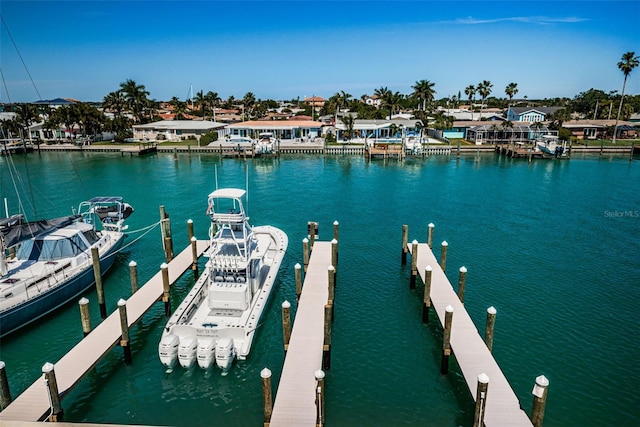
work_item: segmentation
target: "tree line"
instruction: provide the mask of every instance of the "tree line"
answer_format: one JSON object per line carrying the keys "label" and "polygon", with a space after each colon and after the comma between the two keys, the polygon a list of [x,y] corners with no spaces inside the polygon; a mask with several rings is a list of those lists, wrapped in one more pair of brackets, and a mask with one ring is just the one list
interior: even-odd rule
{"label": "tree line", "polygon": [[[621,94],[616,90],[608,92],[593,88],[578,94],[573,98],[552,98],[537,100],[528,100],[526,96],[517,100],[518,84],[512,81],[504,89],[504,97],[492,96],[494,85],[488,80],[466,86],[464,91],[450,97],[436,98],[435,83],[425,79],[417,81],[412,87],[413,92],[405,94],[382,87],[375,89],[371,98],[377,100],[380,105],[371,105],[364,102],[371,96],[364,94],[357,98],[345,91],[335,92],[318,111],[297,98],[289,101],[293,106],[302,108],[301,114],[317,117],[331,115],[336,122],[346,111],[360,119],[384,119],[400,112],[410,112],[425,124],[429,116],[437,129],[445,129],[453,125],[453,118],[445,114],[441,109],[456,108],[464,104],[471,107],[472,114],[477,111],[481,116],[485,108],[498,108],[505,109],[515,106],[551,106],[563,107],[551,116],[552,124],[559,128],[575,113],[587,119],[616,119],[616,127],[619,120],[628,120],[631,115],[640,111],[640,95],[625,95],[627,78],[638,65],[638,56],[633,52],[626,52],[617,64],[624,77]],[[94,135],[103,131],[112,132],[118,141],[130,137],[132,125],[162,120],[158,114],[162,103],[149,98],[150,93],[143,85],[129,79],[120,84],[119,88],[105,96],[100,106],[102,111],[92,104],[80,102],[53,109],[46,105],[24,104],[11,105],[4,111],[13,111],[17,114],[13,120],[2,120],[1,127],[6,139],[9,134],[26,136],[28,127],[44,119],[44,128],[53,132],[63,125],[68,129],[78,126],[82,135]],[[181,100],[174,96],[169,101],[176,119],[199,117],[215,121],[217,109],[241,109],[242,120],[257,119],[265,116],[269,110],[280,107],[280,102],[270,99],[257,99],[253,92],[248,92],[241,98],[230,97],[223,101],[217,92],[200,90],[191,99]],[[111,117],[107,117],[104,113],[110,113]]]}

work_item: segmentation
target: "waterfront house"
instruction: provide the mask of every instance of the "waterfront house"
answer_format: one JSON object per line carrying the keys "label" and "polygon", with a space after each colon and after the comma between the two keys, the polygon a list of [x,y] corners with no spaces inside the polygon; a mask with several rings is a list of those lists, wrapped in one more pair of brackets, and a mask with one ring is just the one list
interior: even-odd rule
{"label": "waterfront house", "polygon": [[510,107],[507,112],[507,120],[514,122],[525,122],[532,123],[546,121],[556,111],[564,107]]}
{"label": "waterfront house", "polygon": [[[400,141],[401,137],[419,136],[422,122],[416,119],[402,119],[386,120],[374,119],[370,120],[360,119],[355,119],[353,128],[354,134],[351,139],[352,142],[360,142],[366,140],[375,140],[380,139]],[[337,141],[345,141],[344,132],[347,128],[342,121],[338,120],[335,126]]]}
{"label": "waterfront house", "polygon": [[226,124],[222,123],[202,120],[164,120],[145,124],[133,125],[133,138],[140,141],[157,140],[161,140],[176,141],[193,138],[199,140],[201,136],[213,131],[217,131],[220,139],[226,135]]}
{"label": "waterfront house", "polygon": [[310,120],[251,120],[228,125],[227,129],[229,137],[239,137],[257,139],[260,133],[271,132],[274,138],[282,140],[300,140],[298,141],[312,140],[323,135],[322,134],[323,123]]}

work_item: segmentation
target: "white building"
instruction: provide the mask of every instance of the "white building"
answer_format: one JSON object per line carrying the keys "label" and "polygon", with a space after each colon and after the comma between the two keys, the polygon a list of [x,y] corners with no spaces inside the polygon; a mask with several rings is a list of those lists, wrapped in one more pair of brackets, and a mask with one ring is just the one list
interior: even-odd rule
{"label": "white building", "polygon": [[150,140],[157,140],[178,141],[195,137],[198,141],[201,136],[213,131],[217,131],[219,139],[223,137],[227,134],[226,128],[227,124],[209,121],[175,120],[166,120],[133,126],[133,138],[141,141]]}

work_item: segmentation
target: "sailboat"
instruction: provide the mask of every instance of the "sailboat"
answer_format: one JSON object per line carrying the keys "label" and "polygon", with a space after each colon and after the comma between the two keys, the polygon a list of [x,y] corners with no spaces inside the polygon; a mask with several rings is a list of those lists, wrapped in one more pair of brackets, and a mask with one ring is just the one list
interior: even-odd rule
{"label": "sailboat", "polygon": [[92,252],[95,247],[98,251],[100,260],[100,270],[103,275],[114,263],[116,254],[123,244],[127,227],[123,221],[134,209],[123,201],[121,197],[95,197],[80,204],[76,214],[48,220],[24,222],[21,218],[17,221],[10,221],[0,229],[0,337],[4,337],[31,323],[38,321],[44,316],[77,297],[95,283]]}

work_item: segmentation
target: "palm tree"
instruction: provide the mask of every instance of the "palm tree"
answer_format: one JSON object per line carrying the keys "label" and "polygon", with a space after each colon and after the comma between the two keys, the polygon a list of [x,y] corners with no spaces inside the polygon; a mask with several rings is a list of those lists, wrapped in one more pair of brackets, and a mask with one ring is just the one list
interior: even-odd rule
{"label": "palm tree", "polygon": [[211,107],[213,115],[213,121],[215,121],[216,120],[215,115],[215,109],[220,101],[221,100],[217,92],[208,91],[206,95],[205,94],[205,98],[210,107]]}
{"label": "palm tree", "polygon": [[343,123],[345,125],[345,129],[343,132],[343,138],[341,139],[349,141],[353,137],[354,129],[354,121],[355,123],[354,117],[350,114],[345,114],[347,115],[343,115],[340,119]]}
{"label": "palm tree", "polygon": [[144,110],[148,103],[148,98],[149,92],[146,90],[144,85],[138,85],[133,79],[129,79],[120,84],[121,89],[123,92],[129,108],[137,121],[141,123]]}
{"label": "palm tree", "polygon": [[639,57],[635,56],[635,52],[631,51],[622,55],[621,61],[617,63],[618,68],[622,71],[624,75],[624,79],[618,113],[616,119],[614,130],[613,139],[612,141],[615,145],[616,141],[617,129],[623,102],[627,79],[632,70],[639,65]]}
{"label": "palm tree", "polygon": [[196,93],[195,98],[193,101],[197,107],[198,106],[200,108],[203,119],[204,121],[205,115],[205,110],[206,100],[204,94],[205,93],[201,90]]}
{"label": "palm tree", "polygon": [[340,112],[341,107],[343,107],[347,106],[349,101],[352,97],[353,96],[343,90],[340,92],[336,92],[338,93],[334,94],[335,104],[336,109],[335,112],[335,122],[337,122],[338,113]]}
{"label": "palm tree", "polygon": [[389,119],[391,119],[394,111],[399,110],[404,97],[400,92],[396,91],[395,93],[388,91],[385,96],[382,100],[382,105],[389,108]]}
{"label": "palm tree", "polygon": [[169,104],[173,106],[173,111],[176,120],[182,120],[187,110],[187,103],[184,101],[179,100],[176,96],[173,96],[169,102]]}
{"label": "palm tree", "polygon": [[[510,83],[505,87],[505,92],[509,98],[509,111],[510,109],[512,100],[515,95],[518,91],[517,87],[517,83]],[[508,117],[508,112],[507,115]]]}
{"label": "palm tree", "polygon": [[484,81],[478,84],[477,89],[478,93],[480,94],[482,98],[482,102],[480,115],[480,119],[482,119],[482,113],[486,99],[491,93],[491,89],[493,86],[491,82],[487,80],[484,80]]}
{"label": "palm tree", "polygon": [[256,102],[256,100],[255,95],[251,92],[247,92],[244,96],[242,101],[245,108],[248,112],[249,116],[251,116],[251,113]]}
{"label": "palm tree", "polygon": [[469,102],[471,107],[471,120],[473,120],[473,104],[476,92],[477,91],[474,85],[470,85],[465,88],[465,93],[468,97]]}
{"label": "palm tree", "polygon": [[414,96],[422,101],[422,110],[426,110],[427,103],[433,102],[436,92],[434,88],[435,83],[431,82],[427,80],[420,80],[412,87],[414,90]]}
{"label": "palm tree", "polygon": [[39,116],[35,105],[31,104],[19,104],[16,109],[16,121],[26,133],[29,140],[31,140],[30,126],[35,123],[39,120]]}
{"label": "palm tree", "polygon": [[103,107],[107,110],[114,113],[115,116],[121,116],[122,112],[127,106],[127,102],[126,98],[122,89],[115,91],[110,93],[105,96],[103,100]]}

